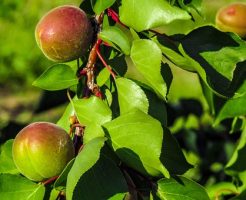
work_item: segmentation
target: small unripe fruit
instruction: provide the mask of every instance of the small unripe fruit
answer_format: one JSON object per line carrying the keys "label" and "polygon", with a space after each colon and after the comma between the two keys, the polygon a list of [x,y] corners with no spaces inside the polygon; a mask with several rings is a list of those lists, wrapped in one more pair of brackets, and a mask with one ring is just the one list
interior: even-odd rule
{"label": "small unripe fruit", "polygon": [[47,122],[36,122],[27,126],[20,131],[17,135],[14,141],[12,149],[13,159],[17,167],[22,174],[28,178],[34,181],[41,181],[52,177],[60,174],[68,162],[75,156],[74,147],[72,141],[66,131],[54,124]]}
{"label": "small unripe fruit", "polygon": [[64,5],[53,9],[43,16],[37,25],[35,31],[35,37],[38,45],[44,54],[47,58],[53,61],[60,62],[65,62],[69,61],[74,60],[80,57],[86,52],[90,45],[92,40],[93,34],[93,29],[90,21],[87,17],[86,13],[80,9],[74,6]]}
{"label": "small unripe fruit", "polygon": [[226,32],[232,32],[236,33],[240,36],[242,37],[246,37],[246,4],[244,3],[233,3],[222,8],[217,12],[216,19],[216,24],[219,29]]}

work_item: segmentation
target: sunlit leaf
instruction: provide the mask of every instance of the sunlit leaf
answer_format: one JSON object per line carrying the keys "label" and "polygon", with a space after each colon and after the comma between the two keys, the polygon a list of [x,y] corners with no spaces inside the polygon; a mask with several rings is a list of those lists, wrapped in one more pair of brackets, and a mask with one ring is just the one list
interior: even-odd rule
{"label": "sunlit leaf", "polygon": [[31,181],[24,177],[17,175],[4,174],[0,174],[0,194],[1,200],[43,200],[45,189],[44,185],[40,184],[37,184]]}
{"label": "sunlit leaf", "polygon": [[155,176],[163,176],[169,177],[169,173],[163,165],[160,160],[161,152],[162,148],[163,130],[160,123],[156,120],[148,115],[140,111],[134,111],[121,116],[108,123],[104,124],[104,126],[107,130],[111,141],[112,141],[112,146],[116,153],[120,158],[124,162],[131,167],[145,174]]}
{"label": "sunlit leaf", "polygon": [[19,172],[14,163],[12,155],[12,149],[13,139],[6,141],[2,147],[1,146],[0,159],[0,173],[18,174]]}
{"label": "sunlit leaf", "polygon": [[56,90],[60,90],[65,89],[77,84],[78,82],[78,78],[77,80],[76,74],[68,65],[62,64],[56,64],[58,65],[54,65],[46,70],[40,77],[33,82],[33,85],[40,88],[47,90],[53,91]]}
{"label": "sunlit leaf", "polygon": [[180,19],[186,20],[190,18],[189,14],[185,11],[177,7],[173,6],[170,5],[167,1],[161,0],[122,0],[122,5],[120,8],[120,19],[123,23],[139,32],[145,30],[161,26],[169,23],[175,20]]}
{"label": "sunlit leaf", "polygon": [[171,200],[180,200],[178,199],[187,200],[209,200],[208,194],[207,194],[206,190],[202,186],[195,182],[184,177],[180,176],[177,177],[168,179],[162,179],[158,181],[157,195],[162,199]]}
{"label": "sunlit leaf", "polygon": [[104,41],[108,43],[117,49],[122,51],[124,54],[128,55],[130,54],[131,42],[130,38],[129,37],[125,32],[123,29],[123,26],[122,28],[118,26],[109,26],[105,28],[100,32],[99,37]]}
{"label": "sunlit leaf", "polygon": [[162,76],[161,75],[161,67],[162,53],[160,49],[156,43],[150,40],[140,39],[138,40],[134,40],[133,43],[131,50],[131,58],[137,69],[137,70],[146,80],[144,83],[146,84],[154,90],[158,95],[164,99],[165,99],[167,92],[167,87]]}
{"label": "sunlit leaf", "polygon": [[116,83],[118,95],[119,104],[120,106],[120,110],[121,114],[127,113],[133,109],[137,109],[141,110],[146,113],[148,112],[148,109],[149,105],[148,100],[143,90],[134,82],[128,79],[124,78],[118,78],[117,80],[116,78]]}
{"label": "sunlit leaf", "polygon": [[106,122],[111,120],[112,114],[110,109],[106,103],[102,100],[95,96],[91,96],[90,98],[84,99],[75,100],[74,102],[74,106],[76,114],[80,123],[83,125],[87,125],[90,123],[95,123],[100,125]]}

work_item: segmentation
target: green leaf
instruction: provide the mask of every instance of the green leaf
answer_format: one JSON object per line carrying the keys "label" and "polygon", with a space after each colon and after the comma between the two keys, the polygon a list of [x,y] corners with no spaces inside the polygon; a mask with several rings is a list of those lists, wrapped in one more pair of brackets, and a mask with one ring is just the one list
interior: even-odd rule
{"label": "green leaf", "polygon": [[112,114],[110,109],[106,103],[102,100],[95,96],[91,96],[90,98],[84,99],[75,100],[74,102],[74,106],[76,114],[80,123],[83,125],[87,125],[93,122],[100,125],[105,123],[111,120]]}
{"label": "green leaf", "polygon": [[186,200],[210,200],[206,191],[202,186],[195,182],[184,177],[180,176],[177,177],[168,179],[162,179],[158,181],[157,195],[162,199],[169,200],[181,200],[179,199]]}
{"label": "green leaf", "polygon": [[124,27],[114,26],[109,26],[105,28],[99,33],[99,37],[104,41],[108,43],[112,46],[118,50],[121,50],[124,54],[129,55],[130,53],[131,43],[131,39],[129,36],[130,32],[129,34],[126,34],[126,30],[122,30],[124,29]]}
{"label": "green leaf", "polygon": [[148,100],[149,104],[148,114],[155,118],[156,119],[161,122],[162,125],[167,126],[167,112],[166,105],[165,101],[164,101],[157,96],[156,94],[151,91],[144,88],[141,89],[143,89],[146,96]]}
{"label": "green leaf", "polygon": [[0,173],[18,174],[19,172],[14,163],[12,155],[12,145],[14,140],[12,139],[7,141],[6,141],[2,147],[1,146],[0,161]]}
{"label": "green leaf", "polygon": [[[113,5],[116,0],[105,0],[107,1],[103,0],[90,0],[93,8],[94,12],[98,15],[103,11]],[[84,0],[87,1],[89,0]]]}
{"label": "green leaf", "polygon": [[246,162],[246,126],[245,126],[240,138],[239,143],[233,154],[231,158],[227,164],[225,169],[226,173],[230,174],[235,176],[242,172],[244,172],[246,171],[246,167],[244,163]]}
{"label": "green leaf", "polygon": [[66,190],[67,194],[67,198],[68,200],[72,200],[73,198],[75,188],[78,183],[80,179],[89,169],[93,167],[98,160],[100,156],[100,152],[102,147],[103,147],[105,142],[105,138],[95,138],[85,145],[84,146],[82,150],[78,155],[76,158],[74,163],[67,177],[67,188]]}
{"label": "green leaf", "polygon": [[125,195],[128,190],[126,181],[121,171],[118,167],[102,150],[101,153],[100,158],[95,165],[82,175],[74,190],[73,199],[77,199],[100,200],[108,199],[113,200],[123,200]]}
{"label": "green leaf", "polygon": [[120,113],[123,114],[128,112],[134,109],[138,109],[146,113],[148,112],[148,109],[149,105],[148,100],[143,90],[134,82],[128,79],[124,78],[118,78],[117,80],[116,78],[116,83],[118,95],[118,99],[120,107]]}
{"label": "green leaf", "polygon": [[17,175],[4,174],[0,174],[0,194],[1,200],[43,200],[44,195],[45,191],[45,187],[41,184],[37,184],[21,176]]}
{"label": "green leaf", "polygon": [[130,112],[115,119],[114,120],[103,125],[106,129],[108,133],[111,144],[114,150],[121,160],[131,167],[140,172],[146,175],[150,175],[156,177],[164,175],[165,177],[169,177],[169,173],[160,161],[160,157],[162,148],[163,132],[160,122],[156,120],[150,116],[142,112],[137,110],[138,111]]}
{"label": "green leaf", "polygon": [[216,124],[217,124],[224,119],[229,118],[237,117],[241,116],[245,116],[246,114],[246,81],[244,81],[244,83],[240,88],[238,91],[239,94],[242,94],[242,96],[237,97],[227,100],[225,104],[223,105],[216,118],[215,123]]}
{"label": "green leaf", "polygon": [[144,39],[140,39],[138,40],[134,40],[133,43],[131,50],[131,58],[138,71],[138,72],[147,80],[143,83],[146,84],[154,90],[158,95],[164,99],[165,99],[167,92],[167,87],[161,75],[161,67],[162,53],[160,49],[156,43],[150,40]]}
{"label": "green leaf", "polygon": [[235,35],[221,32],[213,27],[211,26],[205,26],[194,30],[182,39],[181,43],[180,50],[185,57],[191,61],[192,66],[200,76],[205,83],[215,92],[218,94],[229,97],[232,97],[236,91],[241,85],[245,79],[246,53],[246,43]]}
{"label": "green leaf", "polygon": [[74,71],[67,65],[63,64],[56,64],[58,65],[54,65],[49,68],[37,79],[33,82],[33,85],[37,87],[41,88],[45,90],[49,90],[52,91],[66,89],[78,83],[78,80],[76,76]]}
{"label": "green leaf", "polygon": [[100,137],[104,137],[105,135],[105,134],[101,126],[97,124],[91,123],[87,126],[86,127],[84,133],[83,140],[83,144],[85,144],[94,139],[95,138]]}
{"label": "green leaf", "polygon": [[173,6],[170,5],[167,1],[161,0],[122,0],[122,5],[120,8],[119,13],[121,22],[134,29],[139,32],[145,30],[165,25],[173,21],[178,19],[182,19],[185,20],[190,19],[190,15],[185,11],[177,7]]}
{"label": "green leaf", "polygon": [[50,192],[49,200],[57,200],[58,194],[59,196],[60,191],[55,189],[51,189],[53,190]]}
{"label": "green leaf", "polygon": [[97,82],[97,85],[100,87],[104,85],[110,77],[110,73],[108,69],[107,68],[103,68],[100,72],[96,78]]}

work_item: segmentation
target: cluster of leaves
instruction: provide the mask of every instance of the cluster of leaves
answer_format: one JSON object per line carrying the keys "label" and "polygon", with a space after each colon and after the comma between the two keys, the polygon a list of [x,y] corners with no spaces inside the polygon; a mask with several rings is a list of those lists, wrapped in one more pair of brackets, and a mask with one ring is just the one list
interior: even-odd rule
{"label": "cluster of leaves", "polygon": [[[83,138],[83,148],[78,154],[67,166],[51,187],[46,190],[45,198],[55,199],[60,191],[65,192],[67,199],[156,199],[193,199],[206,200],[215,196],[218,190],[224,191],[228,194],[241,194],[230,199],[245,199],[245,152],[244,154],[246,128],[245,124],[246,104],[246,42],[234,34],[221,32],[212,26],[203,26],[195,29],[186,34],[168,36],[164,33],[157,32],[155,28],[169,24],[176,20],[193,20],[194,12],[199,14],[201,1],[197,0],[190,1],[140,0],[96,0],[81,2],[81,8],[90,15],[99,14],[105,11],[102,29],[97,36],[108,45],[100,46],[100,51],[106,61],[116,74],[115,80],[98,59],[96,81],[103,94],[103,100],[92,95],[88,98],[82,98],[87,87],[86,80],[82,77],[78,80],[77,71],[87,62],[86,58],[82,60],[83,64],[76,69],[66,64],[58,64],[48,68],[33,84],[43,89],[52,91],[66,89],[73,91],[76,95],[70,102],[57,124],[68,131],[70,127],[69,117],[75,115],[81,125],[85,126]],[[168,125],[167,97],[173,77],[170,67],[175,66],[197,74],[210,110],[214,117],[213,123],[217,125],[229,118],[233,119],[232,132],[242,131],[239,144],[225,168],[226,173],[237,179],[236,183],[227,182],[217,186],[209,195],[202,186],[183,175],[193,166],[188,161],[174,136],[169,130]],[[43,199],[45,192],[45,185],[34,183],[20,176],[13,163],[11,153],[12,139],[2,147],[0,164],[0,195],[2,199],[38,199]],[[120,23],[116,23],[107,12],[109,8],[119,14]]]}

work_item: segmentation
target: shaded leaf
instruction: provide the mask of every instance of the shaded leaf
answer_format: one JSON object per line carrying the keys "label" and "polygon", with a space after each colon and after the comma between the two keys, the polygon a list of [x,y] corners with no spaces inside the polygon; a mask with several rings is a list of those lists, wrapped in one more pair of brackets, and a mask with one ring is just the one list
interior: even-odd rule
{"label": "shaded leaf", "polygon": [[245,81],[238,91],[239,94],[241,94],[243,95],[238,97],[232,98],[227,100],[220,110],[215,120],[215,124],[217,124],[224,119],[229,118],[237,117],[242,116],[246,116],[246,81]]}
{"label": "shaded leaf", "polygon": [[161,122],[162,125],[167,126],[167,116],[166,103],[156,95],[156,94],[149,90],[142,88],[143,89],[146,96],[148,100],[149,104],[148,114],[155,118],[156,119]]}
{"label": "shaded leaf", "polygon": [[245,42],[241,40],[235,35],[222,32],[218,30],[211,26],[205,26],[194,30],[186,36],[181,40],[182,49],[180,45],[180,50],[187,59],[190,59],[192,66],[197,72],[205,83],[215,92],[221,95],[231,97],[241,85],[245,78],[245,62],[241,62],[246,60],[246,46]]}
{"label": "shaded leaf", "polygon": [[245,172],[246,170],[246,165],[242,164],[246,162],[246,126],[245,126],[240,138],[239,143],[233,154],[231,158],[227,164],[225,170],[228,174],[232,175],[236,175],[242,172]]}
{"label": "shaded leaf", "polygon": [[166,167],[170,174],[180,175],[185,173],[186,171],[192,167],[186,160],[186,159],[177,141],[176,140],[167,128],[163,127],[163,131],[164,133],[163,138],[162,151],[160,159],[164,166]]}
{"label": "shaded leaf", "polygon": [[67,176],[72,167],[75,160],[75,158],[73,158],[73,159],[69,161],[69,162],[66,166],[62,172],[56,180],[54,184],[54,188],[55,188],[60,191],[63,190],[65,191],[66,188]]}
{"label": "shaded leaf", "polygon": [[127,70],[127,64],[125,58],[126,56],[124,54],[120,54],[122,55],[119,55],[115,57],[112,59],[108,60],[108,64],[115,70],[113,71],[116,71],[119,76],[124,76]]}
{"label": "shaded leaf", "polygon": [[180,19],[186,20],[190,18],[189,14],[185,11],[177,7],[173,6],[170,5],[167,1],[161,0],[122,0],[122,5],[120,8],[119,13],[121,22],[122,22],[128,26],[138,31],[138,32],[149,29],[161,26],[169,23],[175,20]]}
{"label": "shaded leaf", "polygon": [[185,57],[179,52],[178,47],[174,42],[175,41],[170,41],[170,39],[165,36],[167,35],[159,35],[153,40],[157,43],[161,50],[164,55],[169,59],[176,65],[181,68],[185,70],[192,71],[194,71],[194,69],[192,65],[192,63],[189,59]]}
{"label": "shaded leaf", "polygon": [[100,158],[95,165],[82,175],[75,188],[74,192],[73,199],[78,199],[99,200],[109,199],[112,200],[123,200],[126,193],[128,191],[127,184],[123,175],[119,168],[116,165],[102,150],[101,153]]}
{"label": "shaded leaf", "polygon": [[1,200],[43,200],[45,189],[44,185],[40,184],[37,184],[21,176],[17,175],[4,174],[0,174],[0,194]]}
{"label": "shaded leaf", "polygon": [[202,0],[189,0],[187,4],[187,1],[185,0],[178,0],[179,2],[179,3],[183,9],[189,11],[187,12],[192,13],[192,11],[193,9],[200,14],[201,14],[202,10]]}
{"label": "shaded leaf", "polygon": [[76,76],[74,71],[68,65],[62,64],[56,64],[58,65],[54,65],[49,68],[37,79],[33,82],[33,85],[37,87],[41,88],[45,90],[49,90],[52,91],[66,89],[78,83],[78,80]]}

